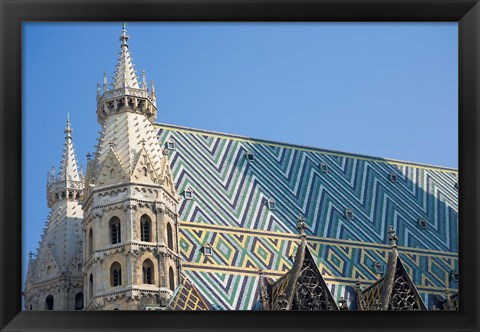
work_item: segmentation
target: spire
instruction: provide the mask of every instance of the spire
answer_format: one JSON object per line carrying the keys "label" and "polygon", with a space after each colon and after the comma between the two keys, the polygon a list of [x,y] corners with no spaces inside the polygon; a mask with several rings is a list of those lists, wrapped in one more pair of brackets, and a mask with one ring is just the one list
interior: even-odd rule
{"label": "spire", "polygon": [[65,180],[80,181],[80,177],[78,171],[76,159],[74,153],[72,138],[72,133],[73,131],[71,127],[69,115],[67,117],[67,123],[64,132],[66,134],[60,172],[60,181]]}
{"label": "spire", "polygon": [[119,58],[117,64],[114,81],[114,89],[116,89],[124,87],[139,88],[139,86],[133,65],[128,46],[127,42],[129,38],[126,31],[126,25],[124,21],[122,27],[122,32],[120,36],[121,46],[121,50],[119,54]]}

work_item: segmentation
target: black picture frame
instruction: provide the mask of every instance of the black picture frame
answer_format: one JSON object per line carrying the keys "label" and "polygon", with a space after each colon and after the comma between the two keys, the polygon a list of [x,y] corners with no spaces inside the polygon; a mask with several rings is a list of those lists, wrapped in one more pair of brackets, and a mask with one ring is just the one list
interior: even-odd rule
{"label": "black picture frame", "polygon": [[[289,331],[305,330],[346,331],[419,331],[426,330],[449,331],[477,331],[479,327],[478,305],[479,291],[479,198],[480,146],[479,141],[480,77],[480,6],[477,1],[465,0],[340,0],[334,1],[306,0],[232,0],[189,0],[165,1],[159,0],[121,1],[28,1],[0,0],[1,24],[1,48],[0,177],[0,237],[0,327],[2,331],[101,331],[106,330],[129,331],[197,331],[201,330],[262,331],[274,330]],[[310,312],[125,312],[55,312],[21,311],[21,268],[22,220],[21,207],[21,116],[21,22],[26,21],[125,21],[426,21],[457,21],[459,25],[459,174],[460,181],[459,232],[460,311],[456,312]]]}

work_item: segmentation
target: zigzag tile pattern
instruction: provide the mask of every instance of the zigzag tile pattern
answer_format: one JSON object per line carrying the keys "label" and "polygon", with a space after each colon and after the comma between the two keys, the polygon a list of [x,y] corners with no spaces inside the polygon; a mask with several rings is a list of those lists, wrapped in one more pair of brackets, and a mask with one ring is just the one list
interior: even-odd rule
{"label": "zigzag tile pattern", "polygon": [[[210,224],[295,233],[297,216],[302,213],[309,226],[306,234],[318,236],[375,243],[386,243],[386,231],[389,224],[393,225],[399,236],[399,245],[405,246],[456,252],[458,248],[458,194],[455,186],[457,173],[453,170],[404,164],[372,159],[368,160],[348,154],[339,155],[312,149],[276,145],[211,134],[162,125],[158,129],[161,142],[174,141],[176,146],[175,150],[170,152],[170,160],[176,186],[180,194],[190,186],[194,191],[194,199],[182,201],[179,210],[182,219]],[[348,220],[343,214],[347,208],[353,210],[354,220]],[[272,197],[276,202],[276,210],[268,210],[267,202]],[[425,218],[428,222],[427,229],[419,228],[418,218]],[[319,165],[325,161],[329,167],[328,173],[323,173]],[[390,173],[396,173],[398,181],[394,184],[389,178]],[[254,153],[254,161],[247,161],[246,152]]]}
{"label": "zigzag tile pattern", "polygon": [[[246,230],[237,228],[208,226],[197,223],[181,222],[180,245],[184,265],[209,270],[240,271],[256,274],[261,268],[269,275],[279,277],[292,267],[293,257],[297,249],[297,236],[293,234],[287,234]],[[357,279],[362,281],[366,284],[370,284],[379,278],[373,267],[377,260],[386,269],[390,248],[386,245],[379,245],[360,242],[345,241],[314,237],[308,237],[309,248],[324,278],[331,281],[337,280],[352,285]],[[400,247],[399,251],[405,267],[416,286],[422,289],[439,290],[458,287],[450,279],[450,271],[458,268],[458,259],[456,253],[450,253],[413,249],[406,247]],[[207,243],[212,247],[213,253],[210,257],[206,255],[202,249]]]}
{"label": "zigzag tile pattern", "polygon": [[[450,280],[450,271],[458,267],[458,196],[456,170],[381,159],[264,141],[173,126],[156,124],[161,143],[174,142],[176,148],[168,153],[176,187],[180,196],[190,187],[193,191],[193,199],[181,199],[179,213],[182,221],[180,244],[186,273],[209,303],[218,303],[219,309],[250,310],[255,307],[259,268],[265,269],[267,274],[276,279],[291,267],[297,236],[296,221],[299,214],[303,215],[310,228],[306,230],[310,246],[322,273],[337,301],[342,295],[349,302],[354,298],[353,283],[359,278],[366,287],[379,277],[372,269],[373,262],[378,261],[385,265],[388,257],[387,234],[388,225],[392,225],[397,232],[402,260],[428,307],[432,294],[440,294],[447,288],[457,289],[458,285]],[[213,246],[214,255],[206,257],[201,249],[207,243]],[[418,225],[419,218],[424,218],[429,223],[425,230]],[[344,216],[347,208],[353,211],[352,221]],[[268,199],[275,199],[275,209],[269,209]],[[328,172],[324,173],[320,167],[321,163],[328,163]],[[247,152],[254,155],[254,161],[247,160]],[[390,174],[396,174],[397,182],[390,180]]]}

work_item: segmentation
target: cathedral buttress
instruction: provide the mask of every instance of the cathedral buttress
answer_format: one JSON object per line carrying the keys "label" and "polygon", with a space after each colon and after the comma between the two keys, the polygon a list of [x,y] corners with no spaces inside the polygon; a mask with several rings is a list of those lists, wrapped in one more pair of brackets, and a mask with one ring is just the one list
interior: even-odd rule
{"label": "cathedral buttress", "polygon": [[181,281],[180,260],[178,242],[178,218],[177,207],[179,198],[173,185],[168,158],[161,149],[153,123],[157,112],[153,81],[149,91],[146,82],[145,72],[142,72],[142,84],[138,82],[129,49],[125,25],[120,36],[121,45],[114,78],[109,89],[108,80],[104,72],[103,92],[97,84],[97,120],[102,127],[95,154],[88,157],[83,206],[85,216],[83,226],[85,260],[84,277],[86,295],[86,308],[90,310],[141,310],[151,307],[164,307]]}

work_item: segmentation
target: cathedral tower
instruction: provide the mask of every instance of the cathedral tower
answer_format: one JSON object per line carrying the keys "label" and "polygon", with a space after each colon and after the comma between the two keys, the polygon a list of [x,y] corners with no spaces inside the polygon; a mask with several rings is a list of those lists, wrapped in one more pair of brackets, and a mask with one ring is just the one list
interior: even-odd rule
{"label": "cathedral tower", "polygon": [[88,157],[83,206],[85,219],[83,223],[84,241],[84,277],[86,297],[86,310],[142,310],[151,307],[165,306],[180,281],[180,270],[181,266],[178,247],[178,236],[177,207],[179,198],[174,187],[167,156],[160,147],[156,131],[153,125],[157,113],[154,86],[148,89],[144,71],[140,85],[135,72],[129,50],[128,39],[124,24],[120,38],[121,47],[111,90],[104,72],[103,90],[97,83],[97,120],[102,127],[95,154]]}
{"label": "cathedral tower", "polygon": [[82,248],[82,229],[81,225],[83,214],[80,203],[83,194],[84,182],[83,176],[78,170],[73,147],[71,125],[68,118],[65,132],[65,140],[63,153],[59,175],[55,174],[54,167],[47,175],[47,200],[48,206],[51,210],[45,225],[36,257],[30,252],[25,289],[25,310],[82,310],[84,302],[82,268],[83,259]]}

